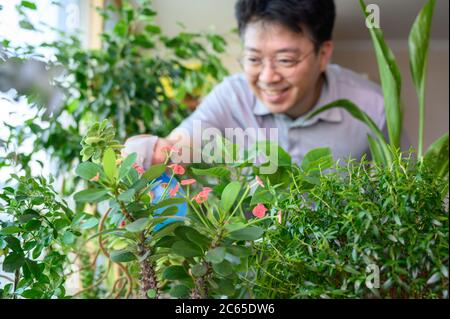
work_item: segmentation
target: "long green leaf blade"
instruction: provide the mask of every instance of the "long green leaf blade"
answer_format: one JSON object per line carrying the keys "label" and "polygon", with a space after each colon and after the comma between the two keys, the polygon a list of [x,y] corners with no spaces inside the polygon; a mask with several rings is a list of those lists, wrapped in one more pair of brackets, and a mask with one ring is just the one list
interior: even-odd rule
{"label": "long green leaf blade", "polygon": [[430,0],[423,8],[417,17],[414,23],[409,36],[409,41],[410,69],[413,82],[417,92],[419,103],[419,126],[418,149],[418,157],[421,158],[423,150],[424,127],[425,119],[425,88],[429,42],[430,33],[433,13],[436,2],[435,0]]}
{"label": "long green leaf blade", "polygon": [[[369,28],[372,39],[375,49],[376,56],[378,64],[385,105],[386,120],[389,134],[390,145],[395,148],[399,148],[401,143],[402,123],[403,113],[402,115],[401,94],[401,75],[394,55],[392,51],[385,42],[383,34],[381,30],[377,28]],[[366,6],[363,0],[359,0],[366,19],[369,15],[366,11]]]}

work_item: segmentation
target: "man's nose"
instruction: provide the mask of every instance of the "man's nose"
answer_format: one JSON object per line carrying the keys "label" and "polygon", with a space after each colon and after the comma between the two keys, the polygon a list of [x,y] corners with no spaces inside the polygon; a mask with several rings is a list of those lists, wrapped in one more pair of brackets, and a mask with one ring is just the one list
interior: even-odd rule
{"label": "man's nose", "polygon": [[263,63],[261,71],[259,76],[259,80],[264,83],[269,83],[281,81],[282,77],[278,72],[275,67],[274,63],[267,61],[269,62]]}

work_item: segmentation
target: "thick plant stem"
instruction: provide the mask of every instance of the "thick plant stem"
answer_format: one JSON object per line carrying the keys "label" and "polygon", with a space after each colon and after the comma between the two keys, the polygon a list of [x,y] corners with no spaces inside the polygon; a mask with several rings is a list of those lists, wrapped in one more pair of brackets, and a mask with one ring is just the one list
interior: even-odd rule
{"label": "thick plant stem", "polygon": [[151,289],[155,291],[155,295],[154,299],[158,299],[160,295],[159,289],[157,284],[157,280],[154,268],[152,264],[149,259],[150,252],[149,248],[146,247],[145,242],[145,237],[143,233],[141,235],[141,241],[138,246],[139,248],[139,256],[144,259],[140,263],[140,297],[143,299],[150,299],[147,292]]}
{"label": "thick plant stem", "polygon": [[[195,288],[191,290],[190,298],[193,299],[203,299],[208,298],[209,294],[208,286],[208,282],[207,282],[212,273],[212,269],[210,263],[206,262],[205,261],[205,265],[207,269],[205,274],[195,280]],[[212,242],[209,249],[213,249],[218,247],[222,239],[223,233],[224,232],[223,228],[220,228],[217,236]]]}
{"label": "thick plant stem", "polygon": [[208,294],[208,289],[206,281],[209,270],[205,275],[201,277],[196,279],[195,284],[195,288],[191,291],[190,298],[191,299],[202,299],[207,298]]}

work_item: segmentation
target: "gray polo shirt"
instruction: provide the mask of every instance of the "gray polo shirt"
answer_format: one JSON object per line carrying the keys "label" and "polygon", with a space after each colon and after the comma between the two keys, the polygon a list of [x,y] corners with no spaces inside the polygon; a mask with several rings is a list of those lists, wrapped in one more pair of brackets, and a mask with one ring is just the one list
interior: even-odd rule
{"label": "gray polo shirt", "polygon": [[[211,127],[219,129],[223,135],[226,128],[240,128],[244,130],[248,128],[266,128],[268,133],[270,128],[278,128],[278,143],[292,156],[293,162],[300,163],[307,152],[317,147],[330,147],[335,159],[344,159],[348,157],[359,158],[365,153],[369,154],[367,136],[370,132],[366,125],[355,119],[351,115],[341,108],[330,109],[306,121],[308,114],[294,120],[283,114],[272,114],[252,92],[243,74],[237,74],[225,78],[202,102],[195,112],[180,124],[176,130],[183,129],[193,134],[194,121],[201,121],[202,129]],[[325,73],[326,79],[319,100],[310,112],[320,107],[339,99],[347,99],[352,101],[371,117],[380,129],[384,128],[385,120],[383,95],[379,86],[352,71],[336,65],[329,65]]]}

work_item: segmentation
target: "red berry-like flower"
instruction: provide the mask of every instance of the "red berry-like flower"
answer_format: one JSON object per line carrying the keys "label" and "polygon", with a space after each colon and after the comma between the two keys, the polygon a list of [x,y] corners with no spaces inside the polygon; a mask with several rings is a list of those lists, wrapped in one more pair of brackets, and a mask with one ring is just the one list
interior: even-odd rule
{"label": "red berry-like flower", "polygon": [[145,173],[145,172],[144,168],[139,165],[135,163],[132,166],[140,176],[141,175],[144,173]]}
{"label": "red berry-like flower", "polygon": [[181,181],[181,185],[185,186],[187,185],[191,185],[197,182],[196,181],[195,179],[186,179],[188,180],[183,180]]}
{"label": "red berry-like flower", "polygon": [[98,181],[100,177],[100,176],[98,172],[95,176],[90,179],[90,181],[95,182],[97,182]]}
{"label": "red berry-like flower", "polygon": [[262,187],[264,188],[265,187],[262,181],[259,176],[256,176],[255,179],[257,183],[258,184]]}
{"label": "red berry-like flower", "polygon": [[172,169],[174,174],[177,175],[183,175],[185,172],[185,168],[182,166],[178,164],[174,164],[167,166]]}
{"label": "red berry-like flower", "polygon": [[267,208],[262,204],[258,204],[253,210],[252,212],[254,216],[258,218],[262,218],[264,217],[267,210]]}
{"label": "red berry-like flower", "polygon": [[177,183],[176,186],[169,191],[170,197],[175,197],[177,193],[178,192],[180,187],[180,183]]}
{"label": "red berry-like flower", "polygon": [[208,196],[208,195],[212,190],[212,189],[208,187],[204,187],[200,193],[193,197],[193,201],[194,200],[199,204],[201,204],[207,200]]}

